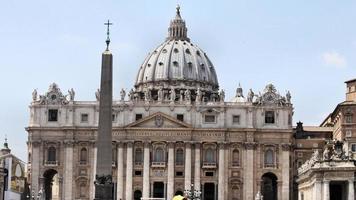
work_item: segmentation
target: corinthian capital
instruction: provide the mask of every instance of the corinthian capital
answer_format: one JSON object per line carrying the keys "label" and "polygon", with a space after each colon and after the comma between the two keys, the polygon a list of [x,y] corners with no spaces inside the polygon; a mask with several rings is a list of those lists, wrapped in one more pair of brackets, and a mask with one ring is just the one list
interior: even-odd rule
{"label": "corinthian capital", "polygon": [[285,151],[290,151],[291,149],[291,144],[285,143],[283,144],[281,144],[282,150]]}
{"label": "corinthian capital", "polygon": [[248,150],[254,150],[256,148],[257,144],[258,143],[252,142],[245,142],[244,145],[245,149]]}

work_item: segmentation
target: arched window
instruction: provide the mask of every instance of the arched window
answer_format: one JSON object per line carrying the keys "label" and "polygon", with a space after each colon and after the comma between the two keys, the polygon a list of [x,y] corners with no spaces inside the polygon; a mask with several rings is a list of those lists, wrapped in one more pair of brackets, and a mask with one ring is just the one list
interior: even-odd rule
{"label": "arched window", "polygon": [[143,157],[142,150],[141,148],[137,148],[135,151],[135,164],[137,165],[141,165],[143,161]]}
{"label": "arched window", "polygon": [[240,166],[240,154],[238,149],[234,149],[236,150],[233,150],[232,155],[232,165],[235,166]]}
{"label": "arched window", "polygon": [[215,161],[214,150],[212,148],[208,148],[207,150],[206,148],[205,157],[205,162],[210,163],[215,163]]}
{"label": "arched window", "polygon": [[265,166],[268,167],[273,167],[274,163],[274,153],[272,149],[269,149],[265,151]]}
{"label": "arched window", "polygon": [[87,149],[86,148],[82,148],[80,151],[80,163],[83,164],[87,163],[88,153],[87,154]]}
{"label": "arched window", "polygon": [[51,162],[55,162],[56,160],[56,148],[52,146],[48,148],[48,154],[47,161]]}
{"label": "arched window", "polygon": [[178,150],[177,148],[176,155],[176,160],[175,158],[176,162],[176,165],[183,165],[183,160],[184,154],[183,149],[179,148]]}
{"label": "arched window", "polygon": [[164,162],[164,152],[162,148],[161,147],[157,147],[159,148],[156,148],[155,153],[155,162]]}

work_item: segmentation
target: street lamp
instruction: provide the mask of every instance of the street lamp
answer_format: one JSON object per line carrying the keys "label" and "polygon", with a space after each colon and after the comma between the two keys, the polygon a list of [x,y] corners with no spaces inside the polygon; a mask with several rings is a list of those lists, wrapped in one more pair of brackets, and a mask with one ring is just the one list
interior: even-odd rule
{"label": "street lamp", "polygon": [[199,190],[194,190],[194,186],[195,185],[191,184],[191,188],[190,190],[186,190],[184,191],[184,195],[190,200],[200,200],[201,198],[201,191]]}

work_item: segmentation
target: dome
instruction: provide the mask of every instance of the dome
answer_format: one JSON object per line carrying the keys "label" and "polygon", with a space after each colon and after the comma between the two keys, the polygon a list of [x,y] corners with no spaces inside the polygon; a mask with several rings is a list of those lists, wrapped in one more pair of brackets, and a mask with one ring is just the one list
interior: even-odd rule
{"label": "dome", "polygon": [[187,36],[187,29],[185,25],[185,21],[181,18],[179,6],[177,9],[177,13],[175,18],[170,23],[169,34],[165,42],[160,45],[150,53],[148,55],[139,69],[135,84],[136,91],[143,91],[147,88],[154,90],[159,88],[168,89],[172,88],[179,89],[191,89],[193,90],[199,88],[203,91],[216,92],[219,88],[217,77],[214,67],[205,52],[196,45],[191,43],[189,38]]}

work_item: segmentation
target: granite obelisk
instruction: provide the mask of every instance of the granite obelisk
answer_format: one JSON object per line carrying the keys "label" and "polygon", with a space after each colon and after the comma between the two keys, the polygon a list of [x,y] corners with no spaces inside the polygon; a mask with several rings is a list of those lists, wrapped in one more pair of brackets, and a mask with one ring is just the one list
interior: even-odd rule
{"label": "granite obelisk", "polygon": [[99,122],[96,143],[97,150],[96,179],[94,183],[95,185],[95,200],[113,200],[112,168],[112,78],[113,58],[112,54],[109,49],[110,40],[109,33],[109,28],[112,24],[108,19],[108,22],[104,24],[107,25],[107,38],[106,42],[107,46],[106,50],[102,54],[101,82],[100,87],[99,114]]}

